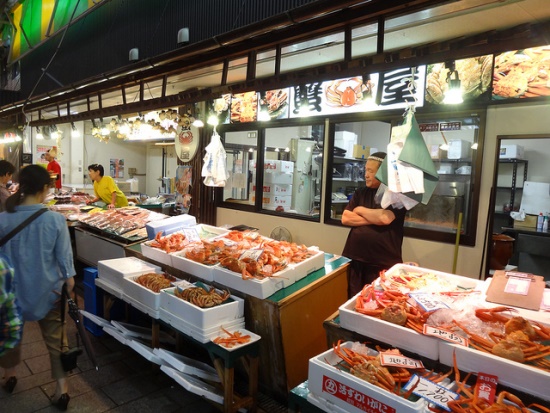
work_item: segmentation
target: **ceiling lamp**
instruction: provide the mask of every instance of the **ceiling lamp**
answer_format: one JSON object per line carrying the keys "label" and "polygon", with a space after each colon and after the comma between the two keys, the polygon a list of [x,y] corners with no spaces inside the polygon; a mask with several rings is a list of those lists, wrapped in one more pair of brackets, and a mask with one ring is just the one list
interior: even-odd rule
{"label": "ceiling lamp", "polygon": [[44,140],[44,137],[40,128],[38,126],[36,129],[36,139],[39,140]]}
{"label": "ceiling lamp", "polygon": [[50,137],[53,139],[57,139],[60,137],[60,133],[56,125],[52,125],[50,131]]}
{"label": "ceiling lamp", "polygon": [[80,137],[80,132],[76,127],[75,123],[73,122],[71,122],[71,136],[72,138],[76,138]]}
{"label": "ceiling lamp", "polygon": [[217,126],[219,123],[218,117],[214,114],[212,114],[208,117],[207,122],[208,124],[212,126]]}
{"label": "ceiling lamp", "polygon": [[455,68],[454,61],[450,66],[449,72],[447,76],[448,89],[445,93],[445,96],[443,102],[445,104],[458,104],[463,103],[463,100],[461,87],[461,83],[458,72]]}
{"label": "ceiling lamp", "polygon": [[200,119],[195,119],[192,124],[193,126],[198,128],[203,127],[204,127],[204,122]]}

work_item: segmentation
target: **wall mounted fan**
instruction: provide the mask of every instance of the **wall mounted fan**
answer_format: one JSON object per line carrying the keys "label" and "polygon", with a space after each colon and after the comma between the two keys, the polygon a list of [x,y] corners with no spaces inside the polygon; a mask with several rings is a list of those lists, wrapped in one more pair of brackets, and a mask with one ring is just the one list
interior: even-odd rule
{"label": "wall mounted fan", "polygon": [[271,231],[270,238],[280,241],[283,241],[292,242],[292,236],[289,230],[286,228],[282,226],[277,226],[279,227],[276,227]]}

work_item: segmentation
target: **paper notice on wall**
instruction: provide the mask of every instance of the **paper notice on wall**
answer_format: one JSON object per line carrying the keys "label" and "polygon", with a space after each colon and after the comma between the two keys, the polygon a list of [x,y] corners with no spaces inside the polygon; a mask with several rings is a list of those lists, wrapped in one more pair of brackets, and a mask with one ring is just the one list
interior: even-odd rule
{"label": "paper notice on wall", "polygon": [[537,215],[540,213],[546,214],[546,212],[550,212],[550,183],[525,181],[524,184],[520,210],[523,210],[526,214]]}

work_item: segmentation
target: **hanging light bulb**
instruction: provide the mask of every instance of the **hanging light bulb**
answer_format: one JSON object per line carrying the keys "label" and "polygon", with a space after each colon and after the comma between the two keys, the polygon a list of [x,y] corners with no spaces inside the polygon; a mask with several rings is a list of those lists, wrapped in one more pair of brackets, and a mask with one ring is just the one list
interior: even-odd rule
{"label": "hanging light bulb", "polygon": [[447,76],[448,88],[449,89],[445,92],[445,96],[443,102],[445,104],[458,104],[463,103],[463,99],[462,95],[461,84],[457,70],[456,70],[453,62],[450,66],[450,70]]}
{"label": "hanging light bulb", "polygon": [[106,136],[110,134],[110,132],[108,128],[104,125],[103,120],[101,120],[101,134],[102,136]]}
{"label": "hanging light bulb", "polygon": [[218,117],[214,114],[211,114],[208,118],[207,123],[212,126],[217,126],[219,123]]}
{"label": "hanging light bulb", "polygon": [[50,137],[53,139],[58,139],[59,137],[59,132],[56,125],[52,125],[50,131]]}
{"label": "hanging light bulb", "polygon": [[37,134],[36,132],[36,139],[39,140],[44,140],[44,137],[40,128],[38,126],[36,129]]}
{"label": "hanging light bulb", "polygon": [[203,127],[204,127],[204,122],[200,119],[195,119],[192,124],[193,126],[198,128]]}
{"label": "hanging light bulb", "polygon": [[80,137],[80,131],[77,129],[75,124],[73,123],[75,122],[71,122],[71,136],[72,138],[76,138]]}

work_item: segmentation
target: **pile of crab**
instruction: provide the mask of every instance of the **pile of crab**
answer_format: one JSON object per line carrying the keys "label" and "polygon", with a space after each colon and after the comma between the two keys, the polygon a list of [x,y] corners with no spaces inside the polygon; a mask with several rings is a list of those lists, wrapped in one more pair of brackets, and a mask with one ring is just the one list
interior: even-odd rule
{"label": "pile of crab", "polygon": [[471,347],[514,361],[527,364],[550,372],[550,346],[543,343],[550,339],[550,327],[534,321],[527,320],[514,314],[517,310],[510,307],[483,308],[480,299],[480,295],[473,291],[459,292],[455,291],[434,293],[431,295],[448,304],[448,308],[440,308],[433,311],[427,311],[412,298],[413,294],[397,290],[389,290],[378,288],[373,284],[367,284],[356,298],[355,311],[372,317],[376,317],[388,322],[413,329],[416,333],[424,334],[425,325],[436,327],[451,332],[467,339]]}
{"label": "pile of crab", "polygon": [[266,277],[276,277],[278,273],[285,269],[288,264],[301,262],[313,256],[315,252],[309,249],[304,245],[283,241],[279,241],[263,237],[255,232],[232,231],[227,234],[214,240],[191,243],[182,249],[181,256],[202,264],[209,265],[219,264],[225,268],[242,275],[243,279],[262,279]]}

